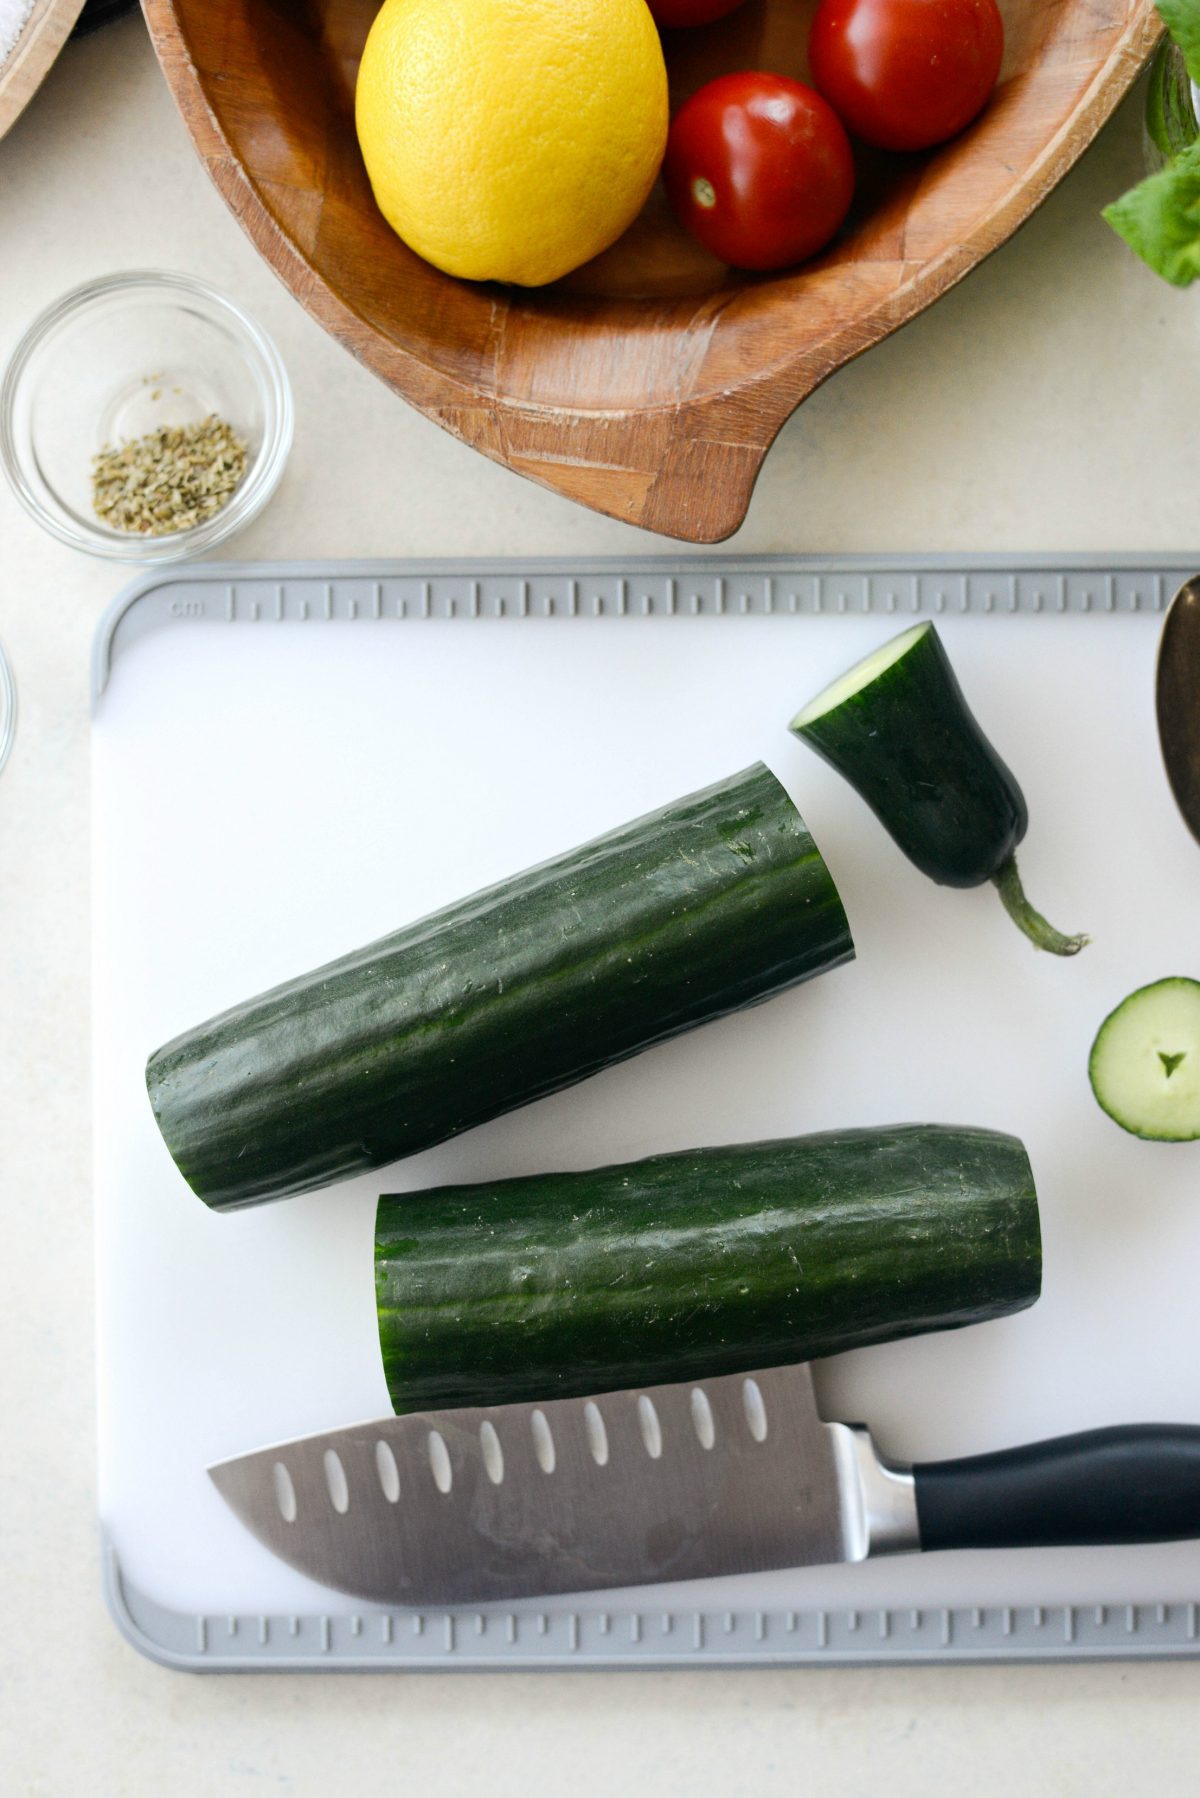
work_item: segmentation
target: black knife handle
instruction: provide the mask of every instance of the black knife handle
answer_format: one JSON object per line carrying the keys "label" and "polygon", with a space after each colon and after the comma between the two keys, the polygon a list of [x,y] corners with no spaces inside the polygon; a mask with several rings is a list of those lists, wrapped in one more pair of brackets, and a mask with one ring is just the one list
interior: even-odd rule
{"label": "black knife handle", "polygon": [[914,1465],[913,1470],[921,1549],[1127,1544],[1200,1537],[1200,1427],[1164,1424],[1111,1427],[952,1461]]}

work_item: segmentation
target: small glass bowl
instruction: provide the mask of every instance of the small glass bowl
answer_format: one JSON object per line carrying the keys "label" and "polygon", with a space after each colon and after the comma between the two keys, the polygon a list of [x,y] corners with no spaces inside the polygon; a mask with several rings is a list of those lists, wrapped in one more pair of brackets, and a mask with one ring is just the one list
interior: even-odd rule
{"label": "small glass bowl", "polygon": [[17,697],[15,679],[4,646],[0,642],[0,771],[2,771],[9,757],[15,739],[17,719]]}
{"label": "small glass bowl", "polygon": [[[279,482],[292,443],[293,407],[290,386],[278,350],[259,325],[235,304],[202,281],[175,272],[133,271],[97,279],[63,296],[33,323],[15,350],[0,386],[0,463],[19,500],[43,528],[74,548],[117,561],[161,564],[197,555],[230,537],[261,510]],[[248,446],[247,471],[224,507],[198,525],[172,534],[145,535],[109,528],[92,510],[92,457],[107,446],[141,438],[160,427],[197,424],[212,413],[227,421]]]}

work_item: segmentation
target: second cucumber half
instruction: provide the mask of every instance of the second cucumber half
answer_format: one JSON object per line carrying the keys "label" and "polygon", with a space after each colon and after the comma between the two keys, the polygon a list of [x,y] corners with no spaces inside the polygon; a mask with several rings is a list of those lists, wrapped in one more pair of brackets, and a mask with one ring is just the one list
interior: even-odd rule
{"label": "second cucumber half", "polygon": [[690,1028],[761,1000],[853,957],[853,943],[836,887],[799,812],[768,768],[760,763],[235,1007],[178,1037],[149,1057],[147,1084],[156,1119],[175,1161],[194,1190],[213,1208],[232,1208],[312,1189],[413,1154]]}
{"label": "second cucumber half", "polygon": [[379,1340],[391,1399],[397,1412],[570,1396],[751,1370],[1000,1317],[1033,1304],[1041,1288],[1041,1248],[1037,1196],[1028,1157],[1017,1138],[963,1125],[908,1124],[684,1151],[584,1172],[553,1173],[380,1197],[376,1220],[375,1263]]}

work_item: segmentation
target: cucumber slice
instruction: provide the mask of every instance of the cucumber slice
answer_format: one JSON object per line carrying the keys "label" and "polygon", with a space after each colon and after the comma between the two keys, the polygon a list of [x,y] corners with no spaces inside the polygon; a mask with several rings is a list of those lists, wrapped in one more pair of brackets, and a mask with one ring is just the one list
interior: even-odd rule
{"label": "cucumber slice", "polygon": [[1121,1128],[1144,1139],[1167,1142],[1200,1140],[1200,982],[1186,977],[1169,977],[1135,990],[1108,1015],[1097,1033],[1089,1059],[1089,1079],[1098,1104]]}
{"label": "cucumber slice", "polygon": [[850,782],[912,862],[938,884],[967,888],[993,882],[1009,915],[1036,947],[1064,956],[1076,954],[1089,939],[1057,931],[1026,899],[1014,854],[1025,835],[1028,819],[1022,790],[972,715],[933,622],[924,620],[891,639],[831,683],[794,717],[789,728]]}

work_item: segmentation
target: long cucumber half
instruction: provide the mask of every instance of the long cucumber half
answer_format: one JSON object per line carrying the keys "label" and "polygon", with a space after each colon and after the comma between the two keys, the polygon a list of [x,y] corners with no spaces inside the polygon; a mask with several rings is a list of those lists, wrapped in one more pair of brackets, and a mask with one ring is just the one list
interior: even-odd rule
{"label": "long cucumber half", "polygon": [[801,816],[769,769],[760,763],[235,1007],[178,1037],[149,1057],[146,1085],[167,1148],[195,1192],[216,1209],[237,1207],[315,1188],[421,1150],[695,1026],[769,997],[853,957],[851,934],[834,883]]}
{"label": "long cucumber half", "polygon": [[1170,977],[1147,985],[1131,993],[1105,1019],[1096,1036],[1089,1059],[1089,1077],[1095,1097],[1104,1111],[1127,1132],[1150,1140],[1173,1142],[1200,1140],[1200,982],[1186,977]]}
{"label": "long cucumber half", "polygon": [[744,1371],[996,1317],[1031,1305],[1040,1291],[1041,1248],[1035,1183],[1024,1147],[1012,1136],[969,1127],[901,1125],[667,1154],[617,1166],[383,1196],[376,1215],[375,1264],[379,1339],[392,1403],[398,1412],[573,1395]]}
{"label": "long cucumber half", "polygon": [[994,883],[1009,915],[1036,946],[1060,955],[1075,955],[1089,939],[1061,934],[1026,900],[1014,855],[1027,830],[1028,814],[1022,791],[971,713],[934,624],[925,620],[890,640],[830,684],[796,715],[789,728],[842,774],[859,793],[912,862],[935,882],[960,888]]}

